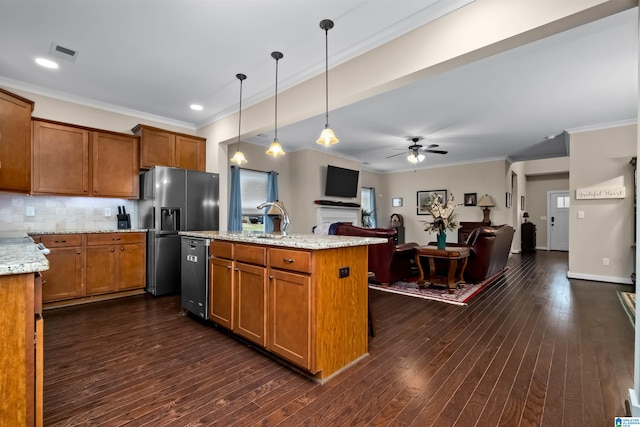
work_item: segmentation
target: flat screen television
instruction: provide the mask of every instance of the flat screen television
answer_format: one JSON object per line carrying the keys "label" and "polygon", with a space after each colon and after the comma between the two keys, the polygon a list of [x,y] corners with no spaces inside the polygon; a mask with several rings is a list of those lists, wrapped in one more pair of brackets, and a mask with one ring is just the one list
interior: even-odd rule
{"label": "flat screen television", "polygon": [[359,171],[342,168],[330,165],[328,165],[327,170],[325,188],[325,196],[338,197],[353,198],[357,196]]}

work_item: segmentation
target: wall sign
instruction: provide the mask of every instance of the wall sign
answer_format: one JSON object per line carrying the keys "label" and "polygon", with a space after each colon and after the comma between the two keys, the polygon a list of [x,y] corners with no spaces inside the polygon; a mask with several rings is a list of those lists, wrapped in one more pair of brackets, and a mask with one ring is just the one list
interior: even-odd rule
{"label": "wall sign", "polygon": [[594,188],[576,189],[576,199],[604,199],[625,198],[625,187],[611,187],[607,188]]}

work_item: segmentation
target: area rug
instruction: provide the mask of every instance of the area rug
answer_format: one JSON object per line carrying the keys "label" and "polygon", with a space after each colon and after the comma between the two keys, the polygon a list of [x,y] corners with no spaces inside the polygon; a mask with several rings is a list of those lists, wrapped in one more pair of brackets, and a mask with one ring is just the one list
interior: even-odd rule
{"label": "area rug", "polygon": [[400,281],[386,286],[375,283],[369,283],[369,288],[376,290],[425,299],[433,300],[451,304],[464,306],[483,289],[494,281],[504,273],[506,269],[480,283],[474,284],[465,284],[456,290],[451,294],[443,287],[432,287],[420,288],[417,283],[417,279],[411,279],[407,281]]}
{"label": "area rug", "polygon": [[636,293],[618,291],[617,293],[620,300],[624,309],[632,324],[635,326],[636,297]]}

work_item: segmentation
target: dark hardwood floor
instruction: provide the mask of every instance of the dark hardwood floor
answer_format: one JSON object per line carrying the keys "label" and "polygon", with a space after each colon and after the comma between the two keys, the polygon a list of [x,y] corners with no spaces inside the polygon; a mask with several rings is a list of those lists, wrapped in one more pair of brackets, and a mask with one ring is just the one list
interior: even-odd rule
{"label": "dark hardwood floor", "polygon": [[463,307],[370,290],[371,303],[377,335],[369,340],[369,356],[321,386],[212,327],[180,313],[180,298],[144,296],[45,311],[45,426],[204,426],[208,425],[411,426],[610,426],[615,416],[625,415],[625,401],[632,384],[634,331],[616,295],[617,290],[632,291],[629,286],[566,279],[567,253],[541,252],[531,255],[513,255],[507,273]]}

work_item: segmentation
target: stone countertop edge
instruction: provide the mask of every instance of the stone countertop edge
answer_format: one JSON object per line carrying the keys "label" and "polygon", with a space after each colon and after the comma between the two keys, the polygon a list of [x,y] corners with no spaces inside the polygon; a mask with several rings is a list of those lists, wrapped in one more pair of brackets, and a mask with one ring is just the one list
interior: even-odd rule
{"label": "stone countertop edge", "polygon": [[333,235],[299,234],[295,233],[289,235],[283,236],[276,234],[260,234],[238,233],[211,231],[182,231],[178,233],[183,236],[244,243],[262,244],[263,245],[307,249],[317,250],[387,243],[387,238],[364,237]]}
{"label": "stone countertop edge", "polygon": [[23,242],[18,242],[4,243],[0,241],[0,275],[11,275],[16,274],[31,273],[48,270],[49,268],[49,262],[34,243],[25,239]]}
{"label": "stone countertop edge", "polygon": [[96,230],[66,230],[42,231],[36,230],[27,232],[28,236],[43,235],[48,235],[71,234],[87,234],[110,233],[122,233],[143,232],[147,232],[149,229],[98,229]]}

